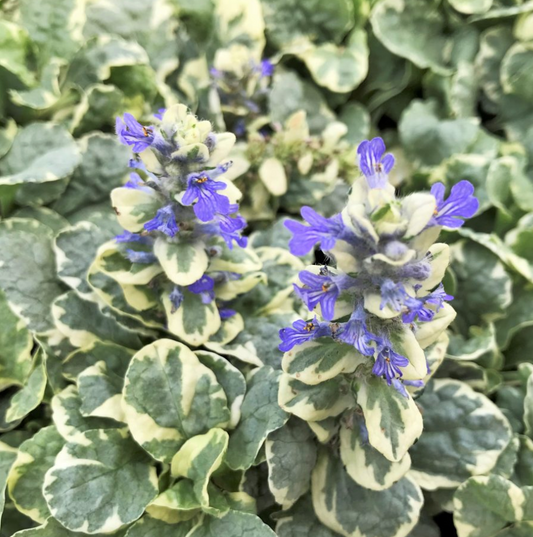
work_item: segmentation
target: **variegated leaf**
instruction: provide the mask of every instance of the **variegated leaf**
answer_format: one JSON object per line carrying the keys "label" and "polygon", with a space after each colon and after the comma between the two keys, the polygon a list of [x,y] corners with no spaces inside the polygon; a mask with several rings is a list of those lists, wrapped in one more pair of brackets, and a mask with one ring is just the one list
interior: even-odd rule
{"label": "variegated leaf", "polygon": [[154,248],[154,252],[166,275],[170,280],[178,285],[186,286],[196,282],[207,269],[209,261],[204,244],[200,242],[195,243],[187,242],[172,242],[166,238],[161,237],[156,240]]}
{"label": "variegated leaf", "polygon": [[193,521],[185,521],[175,524],[171,524],[145,514],[128,529],[124,537],[186,537],[193,525]]}
{"label": "variegated leaf", "polygon": [[133,436],[138,443],[157,459],[170,463],[174,455],[187,439],[203,433],[214,427],[226,427],[231,419],[226,396],[213,372],[200,363],[195,354],[182,344],[166,339],[161,339],[145,347],[134,355],[128,369],[123,393],[124,397],[123,404],[127,422]]}
{"label": "variegated leaf", "polygon": [[[127,432],[114,429],[87,431],[76,441],[68,442],[59,453],[52,468],[45,475],[43,492],[52,515],[67,529],[89,533],[110,533],[123,527],[139,518],[148,504],[157,494],[157,476],[149,456],[131,439]],[[73,510],[71,505],[76,505],[77,509]]]}
{"label": "variegated leaf", "polygon": [[187,537],[210,537],[214,535],[220,535],[226,537],[244,537],[248,536],[261,537],[275,537],[275,533],[255,515],[231,510],[227,514],[220,518],[205,515],[201,520],[191,531]]}

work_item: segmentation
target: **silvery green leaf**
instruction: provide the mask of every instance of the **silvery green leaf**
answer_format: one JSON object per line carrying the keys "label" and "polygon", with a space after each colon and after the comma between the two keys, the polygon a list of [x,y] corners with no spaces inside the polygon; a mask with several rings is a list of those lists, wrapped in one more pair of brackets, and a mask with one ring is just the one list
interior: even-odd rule
{"label": "silvery green leaf", "polygon": [[124,424],[111,419],[92,417],[86,417],[82,415],[81,410],[82,402],[75,386],[69,385],[53,397],[51,401],[52,413],[52,418],[57,430],[66,441],[77,441],[87,431],[98,429],[117,427],[123,427]]}
{"label": "silvery green leaf", "polygon": [[285,411],[295,415],[306,421],[321,421],[338,415],[355,404],[354,399],[347,384],[343,381],[342,377],[331,379],[318,385],[311,386],[292,378],[283,373],[280,380],[278,403]]}
{"label": "silvery green leaf", "polygon": [[473,326],[469,327],[469,333],[467,338],[460,334],[450,334],[450,342],[446,352],[446,356],[455,360],[467,361],[479,359],[488,353],[498,353],[498,347],[496,341],[495,327],[492,322],[482,326]]}
{"label": "silvery green leaf", "polygon": [[428,67],[437,73],[448,74],[449,70],[445,64],[444,52],[447,46],[447,38],[444,31],[444,17],[439,8],[438,2],[433,1],[427,2],[420,0],[382,0],[377,3],[372,12],[371,19],[372,27],[376,36],[390,51],[413,62],[417,66],[423,69]]}
{"label": "silvery green leaf", "polygon": [[220,518],[216,518],[208,515],[204,516],[201,520],[186,537],[210,537],[216,535],[220,535],[226,537],[244,537],[248,536],[261,537],[275,537],[275,533],[255,515],[238,511],[230,510],[227,514]]}
{"label": "silvery green leaf", "polygon": [[532,487],[520,488],[511,482],[497,475],[472,477],[459,487],[454,497],[454,521],[459,537],[492,537],[506,534],[500,531],[514,523],[519,527],[523,524],[531,530],[533,526],[526,523],[520,524],[522,520],[531,520],[533,516],[533,504],[531,498]]}
{"label": "silvery green leaf", "polygon": [[51,233],[48,227],[31,220],[19,219],[10,219],[0,223],[0,282],[10,307],[28,326],[29,330],[41,332],[53,328],[53,322],[50,310],[51,304],[56,297],[62,293],[62,287],[56,279],[56,268],[52,245]]}
{"label": "silvery green leaf", "polygon": [[278,48],[282,48],[299,38],[306,37],[314,38],[323,41],[332,41],[339,44],[352,25],[353,17],[353,5],[345,0],[335,0],[326,4],[315,0],[308,1],[304,5],[291,2],[283,2],[279,0],[264,0],[262,3],[267,31],[271,40]]}
{"label": "silvery green leaf", "polygon": [[57,328],[66,336],[74,347],[85,347],[97,340],[119,344],[131,349],[136,349],[142,346],[138,334],[117,322],[113,317],[103,314],[96,303],[83,299],[74,291],[69,291],[55,300],[52,306],[52,311]]}
{"label": "silvery green leaf", "polygon": [[[453,257],[452,268],[457,279],[457,286],[458,290],[455,295],[454,306],[458,313],[457,322],[464,327],[475,325],[481,325],[484,320],[490,321],[502,316],[512,301],[511,280],[504,267],[497,257],[485,248],[474,243],[461,242],[456,244],[452,247]],[[488,280],[491,284],[487,285]]]}
{"label": "silvery green leaf", "polygon": [[276,526],[276,534],[280,537],[302,537],[306,536],[321,537],[336,537],[337,534],[321,523],[316,516],[313,507],[311,499],[307,496],[298,501],[289,511],[281,514]]}
{"label": "silvery green leaf", "polygon": [[195,353],[201,363],[213,372],[218,382],[222,387],[226,395],[230,412],[230,421],[227,428],[235,428],[239,422],[241,417],[241,408],[244,396],[246,392],[246,382],[242,373],[225,358],[214,353],[205,351],[195,351]]}
{"label": "silvery green leaf", "polygon": [[[0,442],[0,520],[1,522],[4,511],[5,503],[5,491],[7,484],[8,475],[17,456],[17,449],[3,442]],[[2,528],[4,527],[4,523],[2,521]]]}
{"label": "silvery green leaf", "polygon": [[62,214],[69,214],[80,208],[89,204],[107,200],[112,189],[121,185],[127,173],[127,164],[130,153],[127,147],[121,145],[116,136],[95,132],[85,136],[78,140],[78,145],[81,155],[80,164],[72,176],[67,189],[53,207],[57,211]]}
{"label": "silvery green leaf", "polygon": [[272,87],[268,96],[270,113],[272,121],[283,123],[293,114],[303,108],[307,115],[307,120],[311,132],[321,132],[330,121],[334,119],[333,114],[327,105],[322,95],[315,86],[299,78],[296,73],[280,70],[275,73]]}
{"label": "silvery green leaf", "polygon": [[53,466],[56,456],[62,448],[65,442],[54,426],[44,427],[31,438],[21,444],[15,461],[8,476],[8,489],[10,497],[15,504],[18,510],[38,523],[43,523],[51,515],[43,495],[42,488],[46,472]]}
{"label": "silvery green leaf", "polygon": [[69,225],[69,222],[63,217],[51,209],[44,207],[23,207],[16,210],[12,215],[13,217],[23,219],[35,220],[45,225],[51,229],[54,234],[56,234]]}
{"label": "silvery green leaf", "polygon": [[349,101],[341,110],[339,116],[339,120],[346,124],[348,128],[348,132],[343,138],[355,146],[369,137],[370,129],[370,116],[366,108],[361,103]]}
{"label": "silvery green leaf", "polygon": [[103,361],[106,365],[108,369],[115,371],[118,375],[125,374],[130,360],[134,353],[134,351],[118,345],[96,340],[88,346],[74,351],[67,356],[63,363],[62,372],[67,379],[74,382],[83,371],[99,362]]}
{"label": "silvery green leaf", "polygon": [[416,483],[406,476],[387,490],[381,491],[373,491],[359,486],[349,476],[344,469],[341,461],[324,450],[320,455],[312,477],[313,502],[315,513],[322,523],[345,537],[406,537],[418,520],[423,501],[422,493]]}
{"label": "silvery green leaf", "polygon": [[228,425],[230,417],[226,396],[212,371],[200,363],[195,354],[184,345],[167,339],[160,339],[137,352],[131,360],[126,376],[123,406],[128,424],[135,440],[157,459],[166,462],[171,462],[172,458],[185,441],[214,427],[224,427]]}
{"label": "silvery green leaf", "polygon": [[7,299],[4,293],[0,291],[0,324],[3,328],[0,332],[0,387],[5,388],[12,385],[22,386],[30,373],[32,365],[31,351],[33,346],[33,340],[30,333],[20,318],[16,316],[10,307]]}
{"label": "silvery green leaf", "polygon": [[[514,435],[509,443],[499,457],[496,464],[491,471],[491,473],[496,474],[507,479],[510,479],[514,472],[518,459],[518,454],[520,450],[521,441],[521,437],[517,435]],[[527,482],[522,484],[528,484]]]}
{"label": "silvery green leaf", "polygon": [[31,45],[28,33],[26,29],[4,19],[0,23],[0,66],[16,76],[20,81],[29,86],[34,82],[34,74],[28,69],[26,60],[29,54]]}
{"label": "silvery green leaf", "polygon": [[501,80],[504,93],[512,94],[529,101],[533,95],[529,87],[530,82],[528,80],[531,62],[533,61],[533,53],[528,43],[515,43],[506,53],[501,65]]}
{"label": "silvery green leaf", "polygon": [[[138,519],[148,504],[157,494],[157,481],[156,472],[150,458],[131,438],[125,430],[109,429],[101,429],[86,432],[76,441],[69,441],[59,453],[52,468],[45,475],[43,492],[52,515],[65,527],[73,531],[83,530],[92,533],[109,533],[117,530]],[[74,512],[72,505],[79,506]]]}
{"label": "silvery green leaf", "polygon": [[14,395],[6,412],[5,419],[9,422],[21,420],[25,417],[41,403],[44,397],[47,382],[46,365],[46,356],[43,349],[39,349],[34,359],[33,370],[27,378],[21,390]]}
{"label": "silvery green leaf", "polygon": [[178,523],[168,523],[164,521],[145,514],[128,529],[124,537],[186,537],[193,525],[195,521],[182,521]]}
{"label": "silvery green leaf", "polygon": [[193,490],[196,497],[202,507],[208,507],[210,504],[210,499],[208,491],[208,485],[212,474],[219,468],[223,461],[228,447],[229,436],[227,432],[218,428],[212,428],[207,433],[189,438],[181,447],[171,460],[171,472],[173,476],[190,479],[193,483]]}
{"label": "silvery green leaf", "polygon": [[512,481],[519,486],[533,486],[533,442],[529,437],[522,435],[518,435],[519,443],[518,456],[512,477]]}
{"label": "silvery green leaf", "polygon": [[359,425],[357,422],[350,427],[345,424],[341,424],[340,435],[340,456],[346,468],[348,475],[360,486],[373,490],[386,490],[405,475],[409,469],[411,464],[410,456],[407,452],[399,462],[392,462],[387,459],[366,440],[362,438]]}
{"label": "silvery green leaf", "polygon": [[357,393],[357,401],[363,412],[368,433],[368,440],[371,446],[391,462],[398,462],[403,459],[408,450],[421,435],[423,426],[421,413],[411,396],[406,397],[398,392],[393,386],[389,386],[384,379],[373,376],[360,382]]}
{"label": "silvery green leaf", "polygon": [[82,29],[85,21],[84,4],[81,0],[45,0],[37,4],[29,0],[21,0],[20,5],[19,21],[29,32],[32,40],[38,47],[38,57],[41,65],[46,65],[50,58],[56,57],[70,59],[82,42]]}
{"label": "silvery green leaf", "polygon": [[494,467],[511,439],[511,433],[508,421],[499,409],[485,396],[475,392],[464,383],[453,380],[437,379],[429,382],[423,394],[417,401],[421,409],[424,421],[424,433],[410,451],[412,462],[411,474],[424,489],[431,490],[443,487],[447,488],[459,485],[468,477],[487,473]]}
{"label": "silvery green leaf", "polygon": [[399,125],[399,132],[403,147],[408,155],[414,157],[423,164],[430,166],[436,165],[455,154],[464,152],[469,145],[473,144],[478,133],[479,127],[477,118],[455,119],[451,120],[439,118],[437,105],[435,101],[424,101],[414,100],[403,112]]}
{"label": "silvery green leaf", "polygon": [[101,129],[104,125],[108,125],[114,117],[120,114],[125,107],[125,97],[122,91],[118,88],[111,84],[93,84],[82,95],[81,100],[74,110],[73,116],[70,129],[75,136],[87,133],[92,130]]}
{"label": "silvery green leaf", "polygon": [[336,341],[328,337],[324,337],[309,341],[297,346],[284,354],[282,364],[283,371],[292,377],[306,384],[315,385],[345,373],[353,373],[359,365],[367,362],[367,358],[358,353],[353,346]]}
{"label": "silvery green leaf", "polygon": [[[63,126],[51,123],[33,123],[18,131],[10,151],[0,162],[1,185],[18,185],[56,181],[68,178],[76,168],[80,161],[80,153],[73,138]],[[18,192],[18,196],[23,196],[25,191],[22,187]]]}
{"label": "silvery green leaf", "polygon": [[297,55],[304,61],[312,76],[317,84],[337,93],[344,93],[354,90],[364,79],[368,70],[368,51],[366,33],[362,28],[356,28],[350,34],[342,48],[330,42],[310,47]]}
{"label": "silvery green leaf", "polygon": [[316,462],[317,452],[314,435],[306,423],[293,416],[284,426],[270,434],[265,443],[266,455],[269,471],[269,487],[277,503],[285,509],[290,507],[309,490],[311,474]]}
{"label": "silvery green leaf", "polygon": [[267,366],[263,366],[253,372],[247,383],[247,392],[244,398],[241,409],[241,419],[237,427],[231,436],[225,463],[233,470],[245,470],[252,466],[260,449],[269,434],[283,426],[289,416],[278,405],[278,394],[280,373]]}
{"label": "silvery green leaf", "polygon": [[69,226],[56,235],[54,242],[54,248],[56,257],[58,276],[64,283],[82,295],[90,298],[93,292],[87,281],[88,272],[100,245],[112,237],[111,233],[106,229],[86,221],[82,221],[73,226]]}
{"label": "silvery green leaf", "polygon": [[[18,537],[82,537],[88,534],[81,532],[77,532],[67,529],[52,517],[49,517],[42,525],[28,529],[25,529],[14,534]],[[123,537],[124,533],[122,530],[112,534],[117,537]],[[96,537],[103,537],[110,534],[92,534]]]}

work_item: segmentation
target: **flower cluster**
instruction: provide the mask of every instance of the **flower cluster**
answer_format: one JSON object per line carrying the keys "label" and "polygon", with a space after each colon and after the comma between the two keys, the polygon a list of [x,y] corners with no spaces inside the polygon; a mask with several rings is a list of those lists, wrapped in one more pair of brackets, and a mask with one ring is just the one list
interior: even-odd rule
{"label": "flower cluster", "polygon": [[273,63],[267,59],[259,61],[253,56],[249,48],[242,44],[234,44],[227,48],[218,50],[215,56],[213,66],[210,70],[213,91],[211,100],[219,100],[221,111],[226,114],[226,119],[230,121],[233,131],[238,136],[244,136],[247,130],[247,124],[265,113],[265,102],[269,84],[275,68]]}
{"label": "flower cluster", "polygon": [[299,274],[300,285],[294,284],[295,292],[309,310],[318,312],[324,320],[298,321],[280,331],[281,343],[280,350],[287,352],[306,342],[326,337],[354,347],[361,365],[357,370],[381,377],[406,396],[405,384],[420,384],[429,371],[422,350],[434,342],[453,319],[456,313],[446,302],[454,298],[446,293],[441,282],[449,260],[449,246],[435,242],[442,227],[457,228],[478,210],[478,201],[473,194],[473,186],[467,181],[461,181],[452,188],[449,197],[445,200],[445,186],[440,183],[434,185],[430,193],[416,193],[399,200],[388,180],[388,175],[394,165],[394,156],[385,153],[385,146],[381,137],[361,143],[358,148],[359,167],[364,176],[354,183],[346,208],[341,213],[326,219],[307,206],[300,211],[305,223],[288,220],[285,226],[294,234],[289,244],[292,253],[301,256],[310,252],[317,243],[336,262],[336,266],[310,266]]}
{"label": "flower cluster", "polygon": [[[177,105],[166,111],[160,110],[153,125],[143,126],[130,113],[116,120],[116,132],[121,142],[131,147],[135,154],[129,163],[132,170],[129,181],[122,187],[114,190],[111,197],[119,222],[126,231],[116,237],[114,247],[101,248],[100,263],[101,270],[120,284],[127,304],[139,311],[151,310],[161,303],[166,311],[168,329],[190,344],[200,344],[219,329],[222,320],[235,314],[225,303],[239,293],[240,285],[227,286],[238,281],[248,270],[259,270],[260,264],[251,251],[247,256],[251,263],[234,262],[235,248],[245,248],[248,240],[241,235],[247,221],[238,213],[239,190],[223,176],[233,163],[225,159],[236,140],[232,133],[213,133],[210,121],[200,121],[182,105]],[[224,301],[216,300],[216,288],[224,285]],[[123,261],[118,261],[114,251],[121,254]]]}

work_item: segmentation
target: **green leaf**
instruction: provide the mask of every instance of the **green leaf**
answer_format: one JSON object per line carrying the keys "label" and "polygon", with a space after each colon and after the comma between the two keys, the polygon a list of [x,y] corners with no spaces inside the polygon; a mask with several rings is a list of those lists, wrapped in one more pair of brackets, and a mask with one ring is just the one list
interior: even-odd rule
{"label": "green leaf", "polygon": [[345,0],[335,0],[326,3],[315,0],[308,1],[304,4],[293,2],[286,2],[279,0],[263,0],[262,2],[267,32],[270,40],[280,49],[294,41],[306,37],[322,41],[332,41],[339,44],[353,23],[353,4]]}
{"label": "green leaf", "polygon": [[89,222],[83,221],[66,228],[56,235],[54,242],[54,248],[56,257],[58,276],[63,282],[83,296],[90,298],[93,292],[87,281],[88,271],[101,244],[111,238],[112,234],[106,229]]}
{"label": "green leaf", "polygon": [[388,385],[384,379],[373,376],[360,384],[357,393],[357,403],[361,406],[365,419],[370,445],[390,461],[397,462],[403,459],[408,450],[421,435],[423,426],[421,413],[412,398],[403,396],[393,387]]}
{"label": "green leaf", "polygon": [[506,534],[500,531],[512,523],[521,522],[524,518],[531,521],[533,504],[531,499],[532,487],[521,488],[499,476],[491,475],[489,476],[472,477],[459,487],[454,497],[454,521],[459,537],[492,537]]}
{"label": "green leaf", "polygon": [[226,359],[214,353],[205,351],[195,351],[195,353],[201,363],[213,372],[217,380],[227,397],[228,407],[230,411],[230,421],[227,428],[235,428],[239,422],[241,417],[241,408],[244,396],[246,392],[246,382],[243,374]]}
{"label": "green leaf", "polygon": [[288,415],[278,406],[278,390],[280,373],[267,366],[264,366],[255,370],[248,382],[247,392],[244,398],[241,410],[241,420],[231,437],[225,463],[233,470],[245,470],[251,467],[268,435],[284,425],[288,419]]}
{"label": "green leaf", "polygon": [[82,40],[82,29],[85,21],[84,4],[81,0],[44,0],[38,3],[27,0],[20,0],[20,14],[19,19],[23,27],[28,30],[32,40],[37,46],[39,62],[43,66],[53,57],[69,59],[78,48]]}
{"label": "green leaf", "polygon": [[45,225],[51,229],[54,234],[60,232],[61,230],[69,225],[68,221],[60,215],[54,211],[45,207],[24,207],[15,211],[12,216],[17,218],[24,219],[35,220]]}
{"label": "green leaf", "polygon": [[359,424],[355,423],[351,428],[342,423],[340,431],[340,456],[346,468],[348,475],[360,486],[373,490],[383,490],[387,489],[404,476],[410,468],[411,464],[410,456],[407,452],[399,462],[391,462],[362,438]]}
{"label": "green leaf", "polygon": [[[31,183],[41,183],[66,179],[73,173],[80,161],[80,153],[74,140],[65,128],[60,125],[51,123],[33,123],[18,131],[10,151],[5,158],[0,161],[0,172],[3,176],[0,181],[0,185],[19,185]],[[21,197],[31,192],[20,188],[17,195]]]}
{"label": "green leaf", "polygon": [[349,101],[341,110],[339,116],[339,120],[346,124],[348,128],[348,132],[343,138],[353,145],[357,145],[361,142],[369,137],[370,133],[370,116],[366,108],[361,103]]}
{"label": "green leaf", "polygon": [[[54,465],[46,474],[43,491],[51,513],[64,526],[72,531],[99,532],[108,533],[115,531],[139,518],[148,504],[157,494],[157,476],[149,456],[137,446],[124,430],[108,429],[89,431],[80,436],[78,441],[68,442],[58,455]],[[77,505],[76,511],[71,507]]]}
{"label": "green leaf", "polygon": [[494,0],[448,0],[452,7],[458,11],[465,14],[482,14],[487,12],[492,6]]}
{"label": "green leaf", "polygon": [[284,426],[270,434],[265,443],[267,460],[269,471],[269,487],[277,503],[285,509],[291,506],[310,489],[310,482],[311,474],[316,462],[317,452],[313,433],[305,423],[293,417]]}
{"label": "green leaf", "polygon": [[37,226],[35,221],[19,219],[12,219],[0,223],[0,283],[12,310],[24,320],[30,330],[42,332],[52,328],[53,322],[50,310],[51,304],[56,297],[62,293],[62,288],[56,278],[56,271],[50,229],[41,224]]}
{"label": "green leaf", "polygon": [[59,433],[68,441],[78,441],[86,431],[116,427],[123,427],[123,424],[110,419],[91,417],[86,417],[81,414],[81,408],[82,402],[75,386],[69,385],[64,389],[53,397],[51,402],[52,410],[52,419]]}
{"label": "green leaf", "polygon": [[119,344],[131,349],[138,349],[141,345],[138,334],[120,324],[112,317],[102,313],[96,303],[82,299],[75,291],[70,291],[56,299],[52,306],[52,311],[57,328],[66,336],[74,347],[85,347],[98,340]]}
{"label": "green leaf", "polygon": [[450,120],[440,120],[436,101],[424,101],[414,100],[403,112],[399,125],[399,132],[403,147],[408,155],[414,157],[424,165],[433,166],[458,153],[464,153],[468,146],[474,142],[479,130],[478,120],[474,118],[465,118]]}
{"label": "green leaf", "polygon": [[177,524],[170,524],[156,518],[151,517],[146,514],[142,517],[129,528],[124,537],[186,537],[193,525],[193,521],[183,521]]}
{"label": "green leaf", "polygon": [[34,75],[28,70],[26,60],[30,50],[30,40],[26,29],[4,19],[0,21],[0,66],[16,76],[21,82],[28,86],[32,84],[34,80]]}
{"label": "green leaf", "polygon": [[501,79],[503,90],[507,93],[521,97],[528,101],[533,97],[533,93],[530,86],[533,81],[530,77],[531,67],[533,64],[533,50],[530,43],[515,43],[507,52],[501,64]]}
{"label": "green leaf", "polygon": [[511,433],[509,423],[500,410],[486,397],[459,381],[442,379],[430,381],[423,394],[417,401],[421,408],[424,421],[424,433],[410,451],[412,462],[411,474],[424,489],[431,490],[442,487],[449,488],[459,485],[471,476],[486,474],[495,466],[501,453],[505,450],[511,438]]}
{"label": "green leaf", "polygon": [[405,477],[385,491],[373,491],[361,487],[354,482],[345,471],[341,461],[324,450],[320,455],[312,477],[313,505],[317,516],[323,524],[346,537],[405,537],[414,526],[418,520],[423,501],[421,490],[411,479]]}
{"label": "green leaf", "polygon": [[2,528],[3,530],[5,525],[2,520],[2,516],[4,512],[5,502],[5,490],[6,488],[8,475],[17,456],[17,450],[4,442],[0,442],[0,521],[2,521]]}
{"label": "green leaf", "polygon": [[[147,513],[152,517],[171,523],[186,521],[193,519],[202,512],[200,502],[194,491],[194,485],[192,481],[188,479],[180,479],[171,487],[162,492],[147,508]],[[209,492],[212,492],[212,487],[208,487]]]}
{"label": "green leaf", "polygon": [[22,386],[30,373],[32,365],[31,351],[33,346],[33,340],[30,333],[25,326],[23,321],[17,317],[9,306],[7,299],[4,293],[0,291],[0,326],[2,326],[2,330],[0,330],[0,388],[3,389],[12,385]]}
{"label": "green leaf", "polygon": [[[81,532],[77,532],[71,531],[62,526],[59,522],[52,517],[49,517],[45,523],[39,526],[21,531],[16,533],[17,537],[82,537],[88,534]],[[93,532],[94,537],[103,537],[110,534],[94,534]],[[115,532],[116,537],[123,537],[123,532]]]}
{"label": "green leaf", "polygon": [[121,186],[127,173],[127,165],[130,152],[128,148],[120,143],[116,136],[95,132],[87,135],[78,140],[78,146],[81,153],[81,162],[72,176],[67,188],[60,198],[52,207],[61,214],[69,214],[89,204],[107,200],[112,189]]}
{"label": "green leaf", "polygon": [[353,373],[359,364],[365,363],[367,359],[358,353],[353,346],[336,341],[329,338],[318,338],[318,339],[306,342],[285,353],[282,362],[283,371],[292,377],[306,384],[315,385],[345,373]]}
{"label": "green leaf", "polygon": [[178,285],[186,286],[192,284],[198,280],[200,275],[204,274],[208,266],[209,262],[204,243],[199,242],[195,243],[185,242],[171,242],[165,237],[159,237],[156,241],[154,247],[154,253],[164,270],[166,275],[170,280]]}
{"label": "green leaf", "polygon": [[46,472],[54,465],[55,458],[62,448],[65,442],[54,426],[49,426],[40,430],[31,438],[20,445],[16,460],[12,467],[8,477],[8,492],[18,510],[38,523],[44,523],[50,516],[50,512],[42,492],[42,488]]}
{"label": "green leaf", "polygon": [[348,408],[354,405],[355,401],[349,390],[349,386],[343,381],[342,377],[331,379],[318,385],[311,386],[283,374],[280,379],[279,395],[278,400],[279,404],[285,411],[295,415],[306,421],[316,422],[338,415]]}
{"label": "green leaf", "polygon": [[303,537],[307,536],[320,537],[335,537],[339,535],[320,523],[314,511],[310,498],[305,497],[300,500],[287,512],[283,512],[276,526],[276,534],[279,537]]}
{"label": "green leaf", "polygon": [[[454,302],[454,307],[458,313],[457,322],[460,322],[462,327],[474,325],[482,325],[484,320],[489,321],[503,316],[512,300],[511,287],[511,280],[503,265],[494,254],[478,244],[462,242],[452,247],[453,257],[452,268],[457,279],[457,290]],[[489,280],[491,285],[486,285]]]}
{"label": "green leaf", "polygon": [[436,1],[412,0],[382,0],[377,3],[372,12],[371,19],[372,27],[376,36],[389,50],[398,56],[408,59],[422,69],[431,68],[435,73],[448,74],[448,69],[445,64],[444,53],[447,48],[448,39],[444,31],[444,18]]}
{"label": "green leaf", "polygon": [[192,480],[194,493],[197,499],[202,507],[209,507],[209,502],[208,485],[212,474],[219,468],[222,463],[228,447],[229,436],[227,432],[221,429],[214,428],[204,434],[192,437],[186,441],[172,459],[171,466],[171,472],[174,477],[183,477]]}
{"label": "green leaf", "polygon": [[214,373],[200,363],[195,354],[182,344],[166,339],[161,339],[145,347],[135,354],[130,363],[126,376],[123,405],[128,425],[135,440],[154,457],[165,462],[171,462],[172,458],[185,441],[214,427],[225,427],[230,419],[226,396]]}
{"label": "green leaf", "polygon": [[46,360],[44,351],[40,349],[37,354],[34,363],[33,370],[27,379],[21,390],[14,395],[11,400],[5,416],[8,422],[20,420],[25,417],[33,410],[39,406],[44,397],[47,380],[45,361]]}
{"label": "green leaf", "polygon": [[244,537],[248,536],[259,537],[275,537],[275,533],[255,515],[231,510],[221,518],[217,518],[210,516],[205,516],[190,532],[186,537],[209,537],[217,535],[228,537]]}
{"label": "green leaf", "polygon": [[368,50],[366,36],[366,31],[356,27],[351,33],[345,45],[338,47],[331,43],[327,43],[316,46],[297,54],[305,63],[316,83],[334,92],[345,93],[353,90],[365,79],[368,69]]}

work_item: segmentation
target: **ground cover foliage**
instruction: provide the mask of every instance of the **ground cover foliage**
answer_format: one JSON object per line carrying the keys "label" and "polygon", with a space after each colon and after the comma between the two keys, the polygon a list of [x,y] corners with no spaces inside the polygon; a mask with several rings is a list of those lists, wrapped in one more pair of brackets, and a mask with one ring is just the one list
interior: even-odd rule
{"label": "ground cover foliage", "polygon": [[[1,536],[65,537],[89,534],[207,537],[212,536],[437,537],[444,518],[452,520],[459,537],[525,537],[533,533],[533,347],[528,336],[533,334],[533,92],[533,2],[516,0],[54,0],[0,0],[0,442]],[[475,217],[464,209],[445,221],[446,199],[466,180],[475,192],[455,191],[467,205],[477,198]],[[395,163],[372,150],[370,172],[356,152],[361,141],[382,137]]]}

